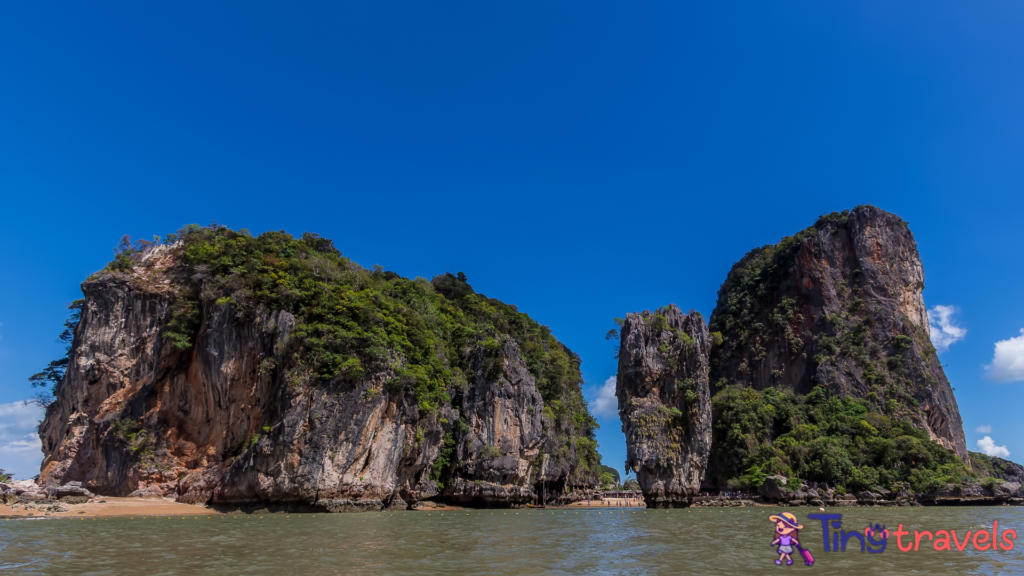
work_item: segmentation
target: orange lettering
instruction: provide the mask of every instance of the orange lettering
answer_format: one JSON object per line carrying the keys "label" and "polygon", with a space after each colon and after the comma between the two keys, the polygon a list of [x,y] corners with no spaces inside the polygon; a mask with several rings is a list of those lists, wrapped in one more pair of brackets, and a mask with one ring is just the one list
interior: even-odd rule
{"label": "orange lettering", "polygon": [[934,534],[928,531],[923,531],[919,532],[915,530],[914,535],[915,535],[914,550],[918,552],[920,538],[926,534],[931,541]]}
{"label": "orange lettering", "polygon": [[1012,538],[1015,539],[1017,535],[1016,531],[1012,529],[1005,529],[1002,534],[1002,538],[1003,542],[1002,549],[1006,551],[1011,551],[1014,547],[1014,542],[1010,539],[1008,539],[1008,534],[1012,534]]}
{"label": "orange lettering", "polygon": [[969,541],[971,537],[971,531],[968,530],[962,545],[957,538],[955,530],[952,530],[951,532],[953,540],[958,551],[963,551]]}
{"label": "orange lettering", "polygon": [[992,550],[998,550],[997,535],[997,531],[998,521],[994,521],[993,526],[991,539],[992,541]]}
{"label": "orange lettering", "polygon": [[907,535],[910,533],[903,530],[903,526],[904,525],[900,524],[897,530],[892,533],[897,537],[897,543],[898,547],[901,552],[905,552],[910,551],[913,547],[913,545],[908,543],[908,545],[905,549],[902,545],[901,539],[902,535]]}
{"label": "orange lettering", "polygon": [[[944,530],[940,530],[935,533],[936,540],[933,543],[933,548],[937,551],[947,551],[951,550],[949,540],[950,536],[948,532]],[[940,544],[942,545],[940,548]]]}
{"label": "orange lettering", "polygon": [[[974,534],[973,542],[974,548],[979,551],[984,551],[989,549],[990,547],[987,543],[990,538],[988,532],[979,531]],[[985,536],[982,539],[982,543],[984,543],[984,547],[981,546],[978,541],[980,536]]]}

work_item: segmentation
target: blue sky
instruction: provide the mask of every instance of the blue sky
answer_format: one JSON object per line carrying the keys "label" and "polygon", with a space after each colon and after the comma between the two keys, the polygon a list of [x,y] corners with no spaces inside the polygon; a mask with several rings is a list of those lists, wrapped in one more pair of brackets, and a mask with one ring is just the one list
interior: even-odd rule
{"label": "blue sky", "polygon": [[[926,270],[926,304],[956,307],[946,318],[967,331],[941,355],[956,392],[971,450],[986,436],[1020,462],[1024,458],[1023,381],[996,383],[986,370],[998,342],[1021,336],[1023,321],[1024,204],[1024,6],[1018,2],[648,3],[642,6],[592,1],[573,3],[212,3],[12,3],[0,9],[0,195],[4,205],[0,247],[0,466],[28,477],[37,461],[30,414],[14,404],[32,394],[26,378],[62,352],[55,336],[82,279],[108,261],[121,234],[144,238],[212,220],[236,228],[320,232],[363,266],[378,264],[409,277],[464,270],[476,290],[519,306],[580,354],[590,399],[615,372],[614,347],[603,339],[615,316],[671,303],[709,315],[728,269],[747,251],[809,226],[819,214],[870,202],[906,218],[915,234]],[[622,470],[625,449],[617,417],[602,415],[599,439],[605,462]],[[1003,344],[1000,374],[1012,379],[1023,341]]]}

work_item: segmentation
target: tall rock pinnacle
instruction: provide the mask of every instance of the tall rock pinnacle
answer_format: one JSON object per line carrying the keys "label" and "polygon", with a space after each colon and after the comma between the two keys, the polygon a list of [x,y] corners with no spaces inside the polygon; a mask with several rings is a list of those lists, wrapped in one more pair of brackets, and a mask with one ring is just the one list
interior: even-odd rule
{"label": "tall rock pinnacle", "polygon": [[711,446],[711,410],[708,378],[710,342],[708,330],[699,313],[693,311],[685,315],[673,304],[666,308],[627,315],[621,333],[616,395],[627,444],[626,470],[635,470],[648,506],[658,508],[687,506],[700,487]]}

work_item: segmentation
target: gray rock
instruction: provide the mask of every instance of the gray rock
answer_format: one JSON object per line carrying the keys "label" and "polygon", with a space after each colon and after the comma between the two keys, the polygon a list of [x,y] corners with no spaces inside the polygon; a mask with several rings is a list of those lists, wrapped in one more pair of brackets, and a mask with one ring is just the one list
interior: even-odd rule
{"label": "gray rock", "polygon": [[993,488],[994,495],[998,497],[1009,497],[1014,495],[1021,491],[1021,484],[1016,482],[996,482]]}
{"label": "gray rock", "polygon": [[787,479],[783,476],[768,476],[759,489],[759,493],[767,498],[774,500],[788,500],[791,494],[783,488],[787,485]]}
{"label": "gray rock", "polygon": [[[440,493],[448,499],[465,502],[478,501],[524,504],[531,502],[535,494],[530,484],[533,462],[540,454],[541,444],[544,440],[542,418],[543,400],[515,341],[509,339],[501,346],[501,372],[489,372],[485,367],[486,358],[482,346],[475,351],[476,377],[466,393],[462,409],[469,431],[456,447],[454,473],[458,481],[447,483]],[[547,457],[541,462],[537,480],[553,481],[567,473],[568,462]],[[511,487],[503,490],[476,490],[477,485]],[[515,415],[515,420],[510,420],[510,415]]]}
{"label": "gray rock", "polygon": [[87,500],[96,497],[93,493],[82,487],[81,482],[70,482],[63,486],[52,488],[48,490],[52,497],[58,499],[62,499],[66,497],[81,497]]}
{"label": "gray rock", "polygon": [[969,482],[957,490],[951,486],[947,486],[946,493],[954,493],[959,492],[959,494],[963,496],[978,497],[990,495],[990,491],[984,488],[980,483],[974,482]]}
{"label": "gray rock", "polygon": [[385,508],[383,502],[378,499],[324,499],[318,501],[318,504],[324,507],[330,512],[336,513],[347,512],[359,512],[380,511]]}
{"label": "gray rock", "polygon": [[616,393],[627,446],[626,471],[634,470],[649,508],[685,506],[700,489],[711,447],[711,414],[708,363],[711,344],[707,327],[699,313],[693,312],[684,315],[677,306],[671,305],[653,312],[628,313],[621,331]]}
{"label": "gray rock", "polygon": [[158,485],[151,485],[149,487],[131,492],[128,496],[131,497],[135,497],[147,499],[161,499],[165,496],[164,489]]}
{"label": "gray rock", "polygon": [[466,502],[488,502],[517,505],[526,505],[534,495],[529,487],[514,484],[504,485],[498,483],[460,478],[450,482],[450,485],[445,487],[445,493],[455,500]]}
{"label": "gray rock", "polygon": [[40,492],[41,488],[36,483],[31,480],[23,480],[19,481],[15,481],[6,485],[10,487],[9,489],[18,495],[26,493],[33,493]]}

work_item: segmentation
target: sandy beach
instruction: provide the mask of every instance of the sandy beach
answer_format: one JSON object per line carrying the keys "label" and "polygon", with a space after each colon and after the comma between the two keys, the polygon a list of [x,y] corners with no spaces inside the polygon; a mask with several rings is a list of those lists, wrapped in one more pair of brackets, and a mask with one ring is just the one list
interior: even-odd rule
{"label": "sandy beach", "polygon": [[9,505],[0,505],[0,519],[9,519],[31,517],[80,517],[84,518],[126,516],[207,516],[218,515],[222,513],[203,506],[179,503],[169,499],[147,499],[120,497],[104,497],[104,498],[82,504],[71,504],[59,503],[61,507],[66,508],[67,512],[48,512],[37,509],[27,509],[25,504]]}
{"label": "sandy beach", "polygon": [[[82,504],[74,504],[58,503],[61,507],[66,508],[67,512],[49,512],[35,508],[26,508],[26,504],[8,505],[0,505],[0,519],[19,519],[31,517],[64,518],[92,518],[130,516],[207,516],[221,515],[225,513],[204,506],[184,504],[168,499],[147,499],[120,497],[105,497]],[[593,500],[577,502],[567,507],[603,508],[616,507],[626,507],[645,508],[643,501],[620,499],[606,499],[602,501]],[[457,506],[448,506],[430,511],[454,511],[464,509]]]}

